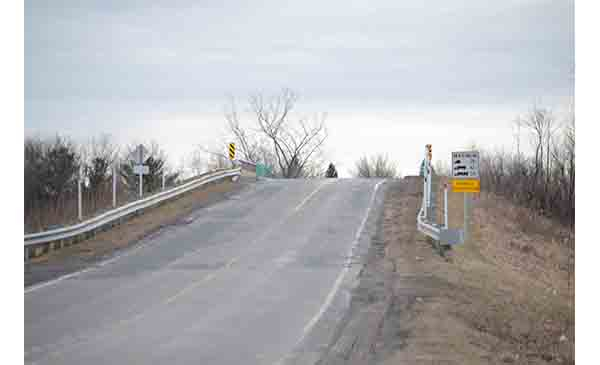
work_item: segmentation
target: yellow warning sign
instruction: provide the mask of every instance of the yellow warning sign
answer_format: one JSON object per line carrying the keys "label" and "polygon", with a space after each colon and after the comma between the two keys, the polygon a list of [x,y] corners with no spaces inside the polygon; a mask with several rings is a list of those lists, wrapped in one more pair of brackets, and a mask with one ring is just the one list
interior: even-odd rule
{"label": "yellow warning sign", "polygon": [[235,143],[230,143],[229,146],[229,156],[230,160],[234,160],[235,158]]}
{"label": "yellow warning sign", "polygon": [[451,179],[452,192],[475,193],[480,193],[480,179]]}

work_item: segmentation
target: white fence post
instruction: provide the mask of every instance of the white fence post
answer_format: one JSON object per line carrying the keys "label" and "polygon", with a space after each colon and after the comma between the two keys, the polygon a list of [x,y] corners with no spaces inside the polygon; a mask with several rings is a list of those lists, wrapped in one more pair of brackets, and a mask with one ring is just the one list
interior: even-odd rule
{"label": "white fence post", "polygon": [[143,196],[143,175],[140,171],[139,178],[139,198],[141,199]]}
{"label": "white fence post", "polygon": [[82,219],[82,184],[83,172],[81,168],[79,172],[78,187],[78,220],[81,221]]}
{"label": "white fence post", "polygon": [[117,206],[117,181],[118,167],[119,163],[118,160],[114,163],[113,168],[113,177],[112,192],[113,208]]}

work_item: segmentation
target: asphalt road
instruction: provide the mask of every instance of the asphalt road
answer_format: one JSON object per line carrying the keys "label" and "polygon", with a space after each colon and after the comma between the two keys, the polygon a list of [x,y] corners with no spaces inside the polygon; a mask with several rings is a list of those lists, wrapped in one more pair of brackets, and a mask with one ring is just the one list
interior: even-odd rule
{"label": "asphalt road", "polygon": [[27,288],[24,295],[25,363],[61,364],[262,364],[310,362],[318,358],[318,349],[324,345],[335,326],[333,313],[340,313],[344,301],[340,299],[342,288],[352,275],[352,253],[368,243],[383,190],[375,188],[380,181],[368,179],[274,180],[260,182],[228,200],[194,212],[189,224],[166,230],[150,240],[116,258],[76,275]]}

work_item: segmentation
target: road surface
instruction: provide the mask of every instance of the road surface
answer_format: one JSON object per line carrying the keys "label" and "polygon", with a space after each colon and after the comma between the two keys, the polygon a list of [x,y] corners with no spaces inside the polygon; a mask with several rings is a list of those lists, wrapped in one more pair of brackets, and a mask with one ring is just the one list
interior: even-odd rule
{"label": "road surface", "polygon": [[[336,309],[342,285],[351,275],[352,252],[368,243],[370,227],[381,200],[380,181],[369,179],[318,179],[314,180],[280,180],[262,181],[226,201],[193,213],[187,224],[163,230],[155,237],[116,258],[78,274],[24,289],[25,363],[50,364],[268,364],[295,362],[318,358],[318,349],[333,330],[333,325],[325,323],[328,314]],[[303,356],[303,352],[313,351],[313,357]]]}

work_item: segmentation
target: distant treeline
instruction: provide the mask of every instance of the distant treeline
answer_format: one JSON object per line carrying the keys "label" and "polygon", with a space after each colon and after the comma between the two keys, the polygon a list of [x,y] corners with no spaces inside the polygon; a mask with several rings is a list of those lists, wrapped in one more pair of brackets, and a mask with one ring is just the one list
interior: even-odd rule
{"label": "distant treeline", "polygon": [[[24,202],[25,232],[32,232],[47,229],[53,226],[71,223],[77,220],[77,206],[78,180],[81,179],[82,189],[83,215],[89,216],[112,207],[112,179],[117,163],[117,200],[119,204],[135,200],[138,193],[138,175],[134,174],[131,155],[137,144],[120,147],[107,136],[92,139],[87,144],[78,144],[67,137],[56,136],[51,138],[26,137],[24,143]],[[155,141],[144,145],[147,151],[144,163],[149,166],[149,174],[143,176],[144,193],[156,192],[162,188],[163,170],[167,187],[176,184],[181,174],[168,168],[166,154]]]}
{"label": "distant treeline", "polygon": [[[519,204],[532,208],[538,214],[557,219],[566,224],[574,225],[575,215],[575,128],[574,115],[571,113],[567,120],[558,120],[551,111],[534,107],[530,112],[516,120],[515,127],[516,150],[508,152],[504,151],[482,151],[480,168],[482,189],[504,196]],[[526,155],[521,151],[523,141],[530,143],[534,153]]]}

